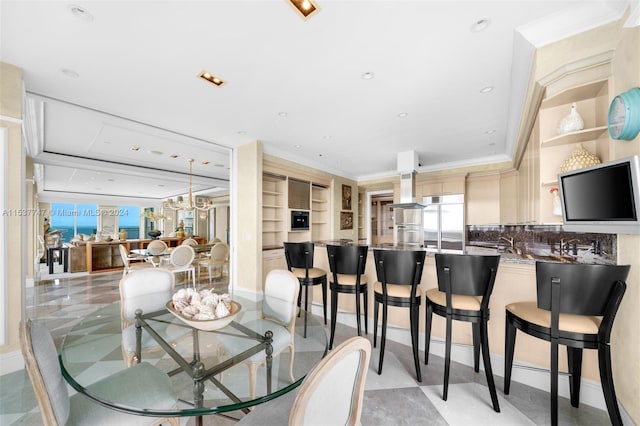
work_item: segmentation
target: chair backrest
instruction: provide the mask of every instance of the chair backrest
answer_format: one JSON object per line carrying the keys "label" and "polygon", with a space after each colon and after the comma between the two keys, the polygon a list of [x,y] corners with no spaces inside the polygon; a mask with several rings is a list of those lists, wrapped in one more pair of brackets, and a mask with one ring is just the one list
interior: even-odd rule
{"label": "chair backrest", "polygon": [[177,268],[181,268],[190,266],[193,261],[195,257],[195,252],[191,246],[186,245],[182,245],[172,249],[170,257],[170,262],[173,266]]}
{"label": "chair backrest", "polygon": [[144,268],[128,274],[121,279],[119,284],[120,294],[122,323],[124,329],[130,322],[135,319],[135,311],[140,308],[145,313],[149,313],[157,311],[164,308],[166,303],[172,298],[174,287],[174,276],[169,270],[158,268]]}
{"label": "chair backrest", "polygon": [[330,271],[335,274],[342,274],[361,275],[365,273],[368,246],[347,246],[327,245],[326,247],[329,259]]}
{"label": "chair backrest", "polygon": [[479,296],[490,295],[492,291],[500,259],[500,255],[487,255],[447,254],[436,253],[435,255],[438,285],[438,289],[443,292],[447,291],[446,287],[447,283],[446,275],[448,271],[450,277],[451,293],[460,295]]}
{"label": "chair backrest", "polygon": [[155,256],[162,254],[167,251],[167,246],[165,242],[161,240],[152,240],[147,246],[147,251],[150,255]]}
{"label": "chair backrest", "polygon": [[222,240],[220,238],[216,237],[214,238],[213,238],[207,243],[210,244],[214,244],[222,242]]}
{"label": "chair backrest", "polygon": [[284,250],[288,269],[292,271],[292,268],[303,268],[307,269],[313,267],[314,251],[314,244],[311,242],[284,242]]}
{"label": "chair backrest", "polygon": [[359,425],[363,403],[363,397],[371,350],[371,345],[368,339],[361,337],[353,337],[339,345],[320,361],[306,377],[301,385],[292,407],[289,420],[289,425]]}
{"label": "chair backrest", "polygon": [[21,347],[26,369],[33,387],[44,425],[65,425],[70,413],[70,401],[66,383],[62,375],[55,346],[51,335],[48,329],[42,325],[34,323],[30,320],[21,321],[19,328],[19,335]]}
{"label": "chair backrest", "polygon": [[124,245],[120,244],[119,247],[119,252],[125,269],[128,269],[130,265],[129,259],[129,255],[128,251]]}
{"label": "chair backrest", "polygon": [[374,256],[378,281],[384,284],[390,283],[397,284],[412,285],[414,289],[420,283],[423,269],[426,252],[422,250],[411,251],[407,250],[379,250],[374,250]]}
{"label": "chair backrest", "polygon": [[185,239],[181,244],[181,245],[185,245],[194,246],[198,245],[198,243],[195,239],[189,238]]}
{"label": "chair backrest", "polygon": [[630,265],[607,265],[536,262],[537,304],[540,309],[551,311],[552,287],[552,280],[558,279],[560,286],[559,312],[572,314],[602,316],[604,315],[611,292],[618,281],[625,282],[630,269]]}
{"label": "chair backrest", "polygon": [[298,280],[293,273],[287,270],[272,270],[267,275],[265,281],[264,298],[262,304],[263,317],[273,319],[289,328],[290,332],[293,334],[297,312],[297,301],[300,284]]}
{"label": "chair backrest", "polygon": [[46,251],[44,238],[40,235],[37,236],[38,245],[36,253],[37,260],[40,260],[43,256],[45,252]]}
{"label": "chair backrest", "polygon": [[229,248],[226,243],[218,242],[211,248],[210,255],[211,260],[218,262],[225,262],[228,258],[229,252]]}

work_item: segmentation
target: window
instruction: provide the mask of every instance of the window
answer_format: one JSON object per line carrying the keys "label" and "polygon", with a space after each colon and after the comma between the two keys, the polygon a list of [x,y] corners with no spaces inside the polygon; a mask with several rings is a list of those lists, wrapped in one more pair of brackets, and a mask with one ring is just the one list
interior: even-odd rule
{"label": "window", "polygon": [[140,236],[140,208],[136,206],[119,206],[118,209],[119,214],[118,217],[118,226],[119,230],[125,230],[127,233],[127,239],[138,239]]}
{"label": "window", "polygon": [[97,230],[97,221],[98,217],[97,210],[98,205],[92,204],[54,203],[52,203],[50,214],[50,228],[49,232],[56,230],[61,231],[62,242],[69,242],[76,234],[80,233],[88,235],[95,234]]}

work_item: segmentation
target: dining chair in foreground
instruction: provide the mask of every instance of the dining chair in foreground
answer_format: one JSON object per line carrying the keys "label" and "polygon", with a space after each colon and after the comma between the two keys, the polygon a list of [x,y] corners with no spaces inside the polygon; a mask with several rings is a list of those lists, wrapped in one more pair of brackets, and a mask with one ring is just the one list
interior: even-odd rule
{"label": "dining chair in foreground", "polygon": [[438,287],[426,291],[425,364],[428,363],[432,318],[433,313],[446,318],[445,357],[443,400],[447,401],[449,380],[452,334],[452,320],[471,322],[474,352],[474,371],[479,373],[479,357],[481,349],[486,377],[493,407],[496,412],[500,411],[490,359],[490,354],[488,338],[489,302],[492,293],[500,259],[499,255],[490,256],[474,255],[448,254],[435,253]]}
{"label": "dining chair in foreground", "polygon": [[516,330],[551,343],[550,360],[551,375],[550,412],[552,425],[558,425],[558,345],[565,345],[567,350],[571,406],[578,407],[580,387],[583,349],[597,349],[601,384],[610,420],[613,425],[623,425],[615,392],[611,364],[610,336],[616,314],[626,289],[626,280],[630,269],[630,265],[607,265],[536,262],[537,301],[516,302],[506,306],[505,364],[504,393],[509,395],[516,334]]}
{"label": "dining chair in foreground", "polygon": [[256,407],[252,412],[241,419],[238,425],[284,425],[288,423],[291,426],[314,425],[322,425],[326,426],[341,425],[355,426],[360,424],[366,378],[368,370],[371,348],[370,342],[365,337],[352,337],[336,347],[309,372],[296,392],[292,392]]}
{"label": "dining chair in foreground", "polygon": [[[262,304],[262,317],[243,324],[243,326],[262,335],[269,331],[273,332],[272,343],[272,357],[276,356],[288,348],[290,352],[289,375],[292,382],[295,380],[293,374],[294,352],[294,339],[299,283],[296,277],[289,270],[271,270],[265,280],[264,297]],[[265,351],[260,351],[243,362],[249,367],[250,398],[255,398],[256,392],[256,384],[258,368],[267,362]],[[227,336],[221,333],[217,338],[222,348],[233,354],[241,352],[237,345],[247,345],[236,338]]]}
{"label": "dining chair in foreground", "polygon": [[[122,341],[121,345],[123,357],[126,366],[129,367],[142,361],[136,357],[136,341],[135,314],[136,310],[141,309],[143,313],[151,313],[165,309],[165,304],[172,298],[174,287],[174,276],[168,271],[161,268],[150,268],[126,275],[119,283],[121,315]],[[189,333],[189,328],[176,326],[166,322],[159,322],[157,330],[175,340]],[[142,333],[141,347],[142,351],[158,351],[162,350],[156,341],[143,328]]]}
{"label": "dining chair in foreground", "polygon": [[[325,326],[327,323],[327,274],[325,270],[313,266],[314,254],[314,244],[311,242],[284,242],[284,251],[288,269],[299,279],[301,290],[303,286],[305,290],[304,301],[305,299],[304,312],[304,331],[303,335],[306,339],[307,331],[308,295],[310,286],[321,285],[322,289],[324,320]],[[301,297],[302,291],[300,291],[298,298],[298,307],[301,307]]]}
{"label": "dining chair in foreground", "polygon": [[418,382],[422,382],[418,352],[419,312],[422,295],[420,284],[426,252],[422,250],[411,251],[407,250],[379,250],[373,250],[378,281],[374,285],[374,332],[373,345],[376,346],[379,305],[382,304],[383,311],[382,322],[382,332],[378,368],[378,375],[382,372],[386,339],[388,306],[409,308],[410,330],[415,369]]}
{"label": "dining chair in foreground", "polygon": [[365,334],[367,334],[368,302],[368,278],[365,272],[368,246],[350,246],[326,245],[331,274],[329,278],[329,285],[331,292],[331,327],[329,348],[332,349],[334,339],[337,320],[338,302],[338,293],[342,293],[355,294],[357,334],[361,336],[361,308],[360,295],[363,295],[364,315],[364,324]]}
{"label": "dining chair in foreground", "polygon": [[[56,349],[51,334],[45,326],[27,320],[20,323],[19,336],[26,369],[31,381],[44,425],[157,425],[165,422],[175,426],[180,424],[178,418],[166,418],[146,417],[124,413],[102,405],[81,393],[69,397],[69,392],[61,370]],[[178,402],[177,397],[173,392],[168,375],[146,362],[136,365],[106,377],[87,387],[87,392],[103,395],[111,394],[114,400],[128,402],[133,406],[144,405],[151,409],[166,410],[176,409]]]}
{"label": "dining chair in foreground", "polygon": [[[128,251],[124,245],[120,244],[119,249],[120,254],[123,264],[123,277],[129,273],[135,270],[146,268],[153,267],[153,265],[147,262],[141,261],[143,258],[130,257]],[[131,263],[131,260],[136,260],[136,262]]]}

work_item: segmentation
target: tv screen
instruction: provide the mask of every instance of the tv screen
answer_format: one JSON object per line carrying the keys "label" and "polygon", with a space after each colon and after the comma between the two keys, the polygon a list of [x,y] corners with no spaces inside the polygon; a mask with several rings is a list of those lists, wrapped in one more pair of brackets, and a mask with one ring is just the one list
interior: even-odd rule
{"label": "tv screen", "polygon": [[640,234],[640,157],[634,156],[612,161],[583,169],[567,172],[559,175],[559,186],[565,230],[577,232],[600,232],[607,233]]}
{"label": "tv screen", "polygon": [[566,219],[572,221],[637,221],[637,212],[635,208],[630,163],[623,163],[562,177],[563,194],[564,198]]}

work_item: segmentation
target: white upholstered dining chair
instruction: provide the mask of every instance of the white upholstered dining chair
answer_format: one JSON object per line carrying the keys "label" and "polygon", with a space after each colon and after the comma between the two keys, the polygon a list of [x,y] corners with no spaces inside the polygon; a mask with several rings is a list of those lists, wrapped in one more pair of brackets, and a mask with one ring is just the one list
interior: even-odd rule
{"label": "white upholstered dining chair", "polygon": [[[164,309],[167,302],[172,298],[174,287],[174,277],[172,273],[162,268],[149,268],[151,269],[141,270],[127,275],[119,282],[121,310],[122,342],[121,346],[125,364],[129,367],[140,361],[136,357],[135,310],[140,309],[145,313],[151,313]],[[154,328],[162,334],[168,336],[174,340],[179,338],[190,332],[188,328],[160,322]],[[143,329],[141,347],[143,351],[161,350],[161,348],[153,338]]]}
{"label": "white upholstered dining chair", "polygon": [[[20,322],[19,333],[22,352],[27,372],[31,381],[44,425],[157,425],[165,422],[175,426],[180,424],[177,418],[160,419],[123,413],[99,404],[80,392],[70,397],[58,360],[57,353],[51,334],[45,326],[28,320]],[[177,398],[172,390],[168,375],[147,363],[141,363],[106,377],[87,387],[87,391],[103,394],[108,390],[116,400],[129,402],[131,406],[144,405],[150,408],[170,410],[177,407]]]}
{"label": "white upholstered dining chair", "polygon": [[[297,311],[297,300],[299,289],[298,279],[288,270],[273,270],[268,273],[265,282],[264,298],[262,302],[262,317],[242,324],[246,327],[262,335],[269,331],[273,332],[272,357],[276,356],[288,347],[290,352],[289,375],[292,382],[295,380],[293,374],[294,350],[294,336]],[[254,399],[256,392],[256,383],[258,368],[267,362],[265,351],[260,351],[243,362],[249,367],[250,398]],[[246,343],[240,341],[236,338],[220,335],[218,340],[222,348],[232,354],[239,353],[239,349],[235,346]]]}
{"label": "white upholstered dining chair", "polygon": [[130,257],[128,251],[124,245],[120,244],[119,249],[120,254],[123,264],[124,269],[123,270],[123,278],[129,273],[135,270],[153,267],[153,265],[147,262],[142,261],[138,262],[131,263],[131,260],[141,260],[141,258],[135,257]]}
{"label": "white upholstered dining chair", "polygon": [[353,337],[337,346],[308,373],[297,392],[290,393],[258,406],[249,414],[242,418],[238,424],[243,426],[272,424],[296,426],[307,425],[344,425],[355,426],[360,424],[366,378],[368,370],[371,348],[369,340],[363,337]]}
{"label": "white upholstered dining chair", "polygon": [[200,275],[200,270],[203,266],[207,268],[208,272],[209,283],[211,284],[212,276],[215,278],[222,277],[224,266],[228,259],[229,253],[229,248],[226,243],[218,242],[211,248],[209,258],[198,263],[198,275]]}
{"label": "white upholstered dining chair", "polygon": [[170,256],[170,261],[169,265],[162,265],[161,268],[170,271],[175,275],[179,273],[186,272],[188,277],[191,277],[192,285],[195,289],[195,267],[192,265],[195,257],[195,252],[191,246],[187,245],[182,245],[172,249]]}

